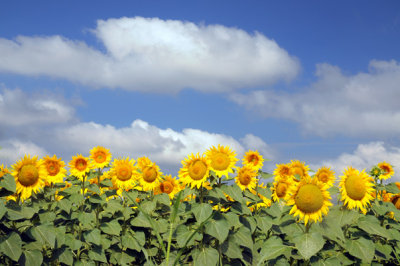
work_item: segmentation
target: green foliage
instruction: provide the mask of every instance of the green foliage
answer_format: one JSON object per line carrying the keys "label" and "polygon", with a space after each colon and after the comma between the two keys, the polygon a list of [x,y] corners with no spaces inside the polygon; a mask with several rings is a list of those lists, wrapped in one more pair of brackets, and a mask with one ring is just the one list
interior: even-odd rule
{"label": "green foliage", "polygon": [[[291,208],[280,202],[254,210],[248,208],[271,196],[270,184],[265,188],[257,187],[257,193],[244,192],[235,184],[214,182],[211,190],[185,188],[172,199],[166,194],[153,195],[153,193],[133,190],[123,192],[121,197],[110,189],[103,193],[100,189],[113,186],[109,180],[101,180],[101,186],[84,182],[88,191],[84,196],[80,193],[82,183],[68,176],[73,185],[60,191],[60,186],[45,189],[24,202],[4,201],[0,206],[0,263],[7,265],[17,264],[26,265],[98,265],[102,264],[125,265],[284,265],[305,264],[320,265],[383,264],[400,264],[400,213],[391,202],[373,201],[365,215],[356,210],[348,210],[341,204],[333,205],[321,222],[313,223],[307,228],[289,213]],[[14,177],[7,174],[0,181],[2,199],[16,192]],[[400,193],[395,185],[389,184],[381,188],[394,193]],[[261,173],[262,178],[271,178],[269,174]],[[62,199],[55,200],[56,190]],[[331,193],[338,193],[338,189],[330,189]],[[233,201],[227,200],[227,194]]]}

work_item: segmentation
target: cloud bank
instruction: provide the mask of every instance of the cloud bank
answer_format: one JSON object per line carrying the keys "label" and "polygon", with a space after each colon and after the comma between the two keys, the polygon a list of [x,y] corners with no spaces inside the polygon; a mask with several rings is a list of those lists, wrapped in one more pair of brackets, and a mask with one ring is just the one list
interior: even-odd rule
{"label": "cloud bank", "polygon": [[[11,109],[18,115],[13,117],[9,111],[0,117],[0,163],[10,165],[22,157],[25,153],[42,157],[46,155],[53,155],[62,156],[64,161],[68,162],[73,154],[81,153],[87,157],[91,148],[100,145],[110,149],[114,157],[128,156],[135,159],[142,156],[147,156],[161,166],[163,170],[175,175],[181,166],[181,161],[192,153],[203,152],[213,145],[227,145],[236,152],[240,159],[248,149],[256,149],[267,158],[273,158],[274,152],[263,140],[256,136],[249,134],[238,140],[230,136],[201,130],[188,128],[181,131],[176,131],[169,128],[163,129],[139,119],[134,120],[130,126],[118,128],[111,125],[105,125],[93,122],[80,122],[73,116],[74,108],[68,101],[60,96],[51,99],[39,94],[35,95],[28,94],[18,89],[14,90],[4,89],[0,96],[0,110],[6,111]],[[15,105],[15,102],[30,98],[31,104],[27,106],[23,104]],[[46,119],[39,119],[38,116],[49,117]]]}
{"label": "cloud bank", "polygon": [[363,137],[385,137],[398,136],[400,132],[400,92],[399,88],[400,80],[400,64],[396,61],[382,61],[372,60],[369,65],[369,71],[365,73],[362,72],[354,75],[345,75],[338,67],[327,64],[319,64],[316,71],[317,81],[306,89],[292,92],[281,92],[270,90],[261,90],[253,91],[247,94],[233,93],[229,98],[234,102],[248,109],[256,112],[261,116],[267,118],[281,118],[296,122],[304,132],[312,135],[325,136],[335,135]]}
{"label": "cloud bank", "polygon": [[217,25],[207,25],[175,20],[165,20],[139,17],[129,18],[124,17],[118,19],[98,20],[96,29],[91,30],[104,48],[92,47],[80,40],[71,40],[61,36],[19,36],[12,40],[0,38],[0,72],[13,73],[32,76],[46,76],[63,79],[98,88],[119,88],[130,90],[151,92],[174,93],[186,88],[190,88],[202,91],[222,92],[251,87],[263,87],[280,80],[290,81],[298,74],[300,66],[297,59],[291,56],[274,41],[259,33],[248,33],[244,30]]}

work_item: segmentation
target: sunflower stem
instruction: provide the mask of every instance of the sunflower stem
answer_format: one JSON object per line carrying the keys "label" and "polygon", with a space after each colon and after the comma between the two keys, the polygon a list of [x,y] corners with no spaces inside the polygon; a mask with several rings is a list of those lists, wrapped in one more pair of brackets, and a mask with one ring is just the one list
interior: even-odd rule
{"label": "sunflower stem", "polygon": [[305,232],[306,234],[309,233],[309,230],[311,226],[311,223],[307,223],[305,228]]}

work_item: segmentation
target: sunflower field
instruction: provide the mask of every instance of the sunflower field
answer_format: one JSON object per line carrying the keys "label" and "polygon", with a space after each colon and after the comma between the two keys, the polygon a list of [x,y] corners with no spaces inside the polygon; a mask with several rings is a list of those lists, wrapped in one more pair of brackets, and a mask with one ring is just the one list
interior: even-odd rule
{"label": "sunflower field", "polygon": [[9,167],[0,164],[0,197],[3,202],[0,206],[0,264],[5,265],[236,265],[365,265],[375,264],[400,265],[400,183],[389,181],[394,175],[393,167],[388,162],[381,162],[367,170],[356,169],[350,166],[341,173],[335,173],[328,167],[312,170],[303,162],[297,160],[277,165],[272,173],[266,173],[261,170],[267,160],[257,151],[247,151],[240,163],[236,153],[227,146],[210,147],[204,154],[191,154],[182,160],[182,165],[177,176],[165,175],[157,164],[146,157],[134,159],[127,157],[113,159],[109,150],[99,146],[92,149],[87,157],[80,154],[74,155],[67,165],[61,158],[47,156],[40,159],[36,156],[26,155]]}

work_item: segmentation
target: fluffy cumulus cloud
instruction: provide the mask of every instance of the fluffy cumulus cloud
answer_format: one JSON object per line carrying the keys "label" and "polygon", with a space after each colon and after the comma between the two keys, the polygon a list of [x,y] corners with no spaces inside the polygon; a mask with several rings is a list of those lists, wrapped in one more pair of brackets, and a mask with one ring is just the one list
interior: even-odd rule
{"label": "fluffy cumulus cloud", "polygon": [[64,79],[95,87],[120,88],[130,90],[172,93],[188,87],[203,91],[230,91],[246,87],[265,86],[280,80],[290,80],[296,76],[299,70],[299,63],[275,42],[258,32],[250,33],[240,29],[227,27],[220,25],[206,25],[176,20],[163,20],[156,18],[145,18],[141,17],[99,20],[93,32],[105,49],[92,47],[80,40],[70,40],[61,36],[51,36],[39,37],[19,36],[12,40],[0,38],[0,72],[7,72],[33,76],[42,75]]}
{"label": "fluffy cumulus cloud", "polygon": [[[110,149],[114,157],[128,156],[135,159],[142,156],[147,156],[158,164],[167,172],[175,175],[181,166],[181,162],[184,158],[193,153],[202,153],[208,148],[219,144],[228,146],[237,153],[239,159],[247,150],[259,148],[260,153],[269,158],[273,155],[272,149],[259,137],[249,134],[238,140],[230,136],[189,128],[178,131],[169,128],[163,129],[139,119],[135,120],[127,127],[117,128],[112,125],[105,125],[93,122],[80,122],[73,117],[74,109],[67,99],[60,97],[52,99],[48,98],[40,101],[41,97],[35,98],[20,90],[5,90],[0,101],[0,108],[8,108],[16,101],[30,98],[32,102],[38,102],[29,107],[22,104],[13,106],[19,122],[8,122],[7,117],[0,119],[0,163],[11,165],[25,154],[42,156],[55,154],[62,157],[67,163],[74,154],[81,153],[87,157],[91,148],[100,145]],[[54,115],[53,118],[45,120],[33,120],[39,115]],[[8,98],[17,99],[13,101]]]}
{"label": "fluffy cumulus cloud", "polygon": [[344,173],[342,172],[350,166],[360,170],[364,170],[368,172],[372,167],[380,162],[385,161],[390,164],[394,167],[395,174],[391,181],[400,181],[400,147],[390,146],[387,145],[383,142],[369,142],[371,143],[362,144],[358,145],[356,149],[351,153],[344,153],[334,159],[324,160],[318,163],[310,166],[313,169],[317,169],[322,166],[328,166],[332,168],[336,172],[337,178]]}
{"label": "fluffy cumulus cloud", "polygon": [[380,61],[372,60],[369,65],[369,71],[351,75],[344,75],[339,68],[328,64],[317,65],[317,81],[306,89],[292,92],[283,92],[267,90],[260,90],[245,94],[233,93],[230,98],[238,104],[255,111],[262,116],[287,119],[297,122],[304,131],[311,134],[323,136],[332,135],[381,137],[399,135],[400,129],[400,91],[398,86],[400,82],[400,64],[396,61]]}

